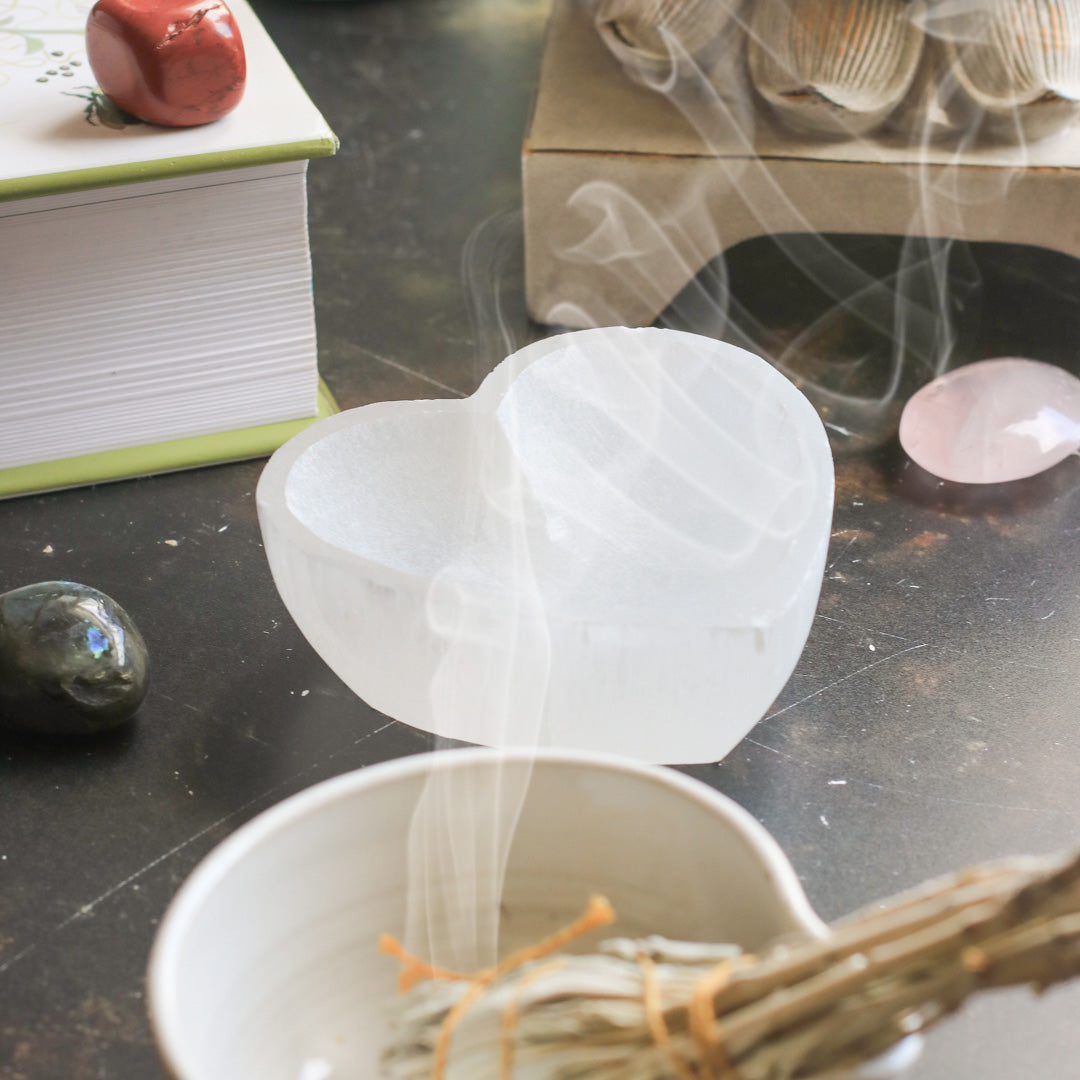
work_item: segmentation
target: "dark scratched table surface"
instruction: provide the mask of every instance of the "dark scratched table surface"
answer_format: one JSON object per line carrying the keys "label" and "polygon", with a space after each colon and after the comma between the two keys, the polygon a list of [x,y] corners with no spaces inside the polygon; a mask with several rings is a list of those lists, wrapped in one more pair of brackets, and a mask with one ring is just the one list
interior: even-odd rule
{"label": "dark scratched table surface", "polygon": [[[906,462],[895,440],[895,409],[845,410],[853,384],[872,401],[890,360],[844,304],[797,268],[814,262],[791,243],[758,240],[730,254],[726,303],[761,349],[782,356],[801,343],[793,374],[819,390],[838,460],[835,529],[817,618],[801,663],[770,713],[725,762],[686,769],[748,807],[786,849],[813,903],[826,918],[976,859],[1080,844],[1080,461],[1074,457],[1033,481],[975,491],[937,483]],[[7,1080],[160,1080],[145,1013],[143,973],[154,930],[172,894],[200,859],[235,828],[278,800],[333,774],[428,748],[429,740],[357,701],[308,647],[277,598],[260,544],[253,494],[262,463],[251,462],[0,503],[0,591],[41,579],[74,578],[113,594],[139,622],[154,657],[153,687],[134,726],[96,743],[0,742],[0,1076]],[[311,165],[310,211],[322,372],[345,408],[383,399],[465,395],[508,350],[543,332],[527,322],[521,298],[519,153],[547,15],[544,0],[402,0],[322,5],[263,0],[258,11],[343,141],[340,156]],[[1027,354],[1077,369],[1079,267],[1065,258],[1024,249],[987,247],[953,254],[955,357]],[[1066,1080],[1080,1076],[1080,987],[1035,998],[1021,991],[982,1001],[932,1036],[915,1080]],[[834,238],[852,262],[885,276],[898,251],[895,242]],[[693,301],[670,312],[670,323],[696,326]]]}

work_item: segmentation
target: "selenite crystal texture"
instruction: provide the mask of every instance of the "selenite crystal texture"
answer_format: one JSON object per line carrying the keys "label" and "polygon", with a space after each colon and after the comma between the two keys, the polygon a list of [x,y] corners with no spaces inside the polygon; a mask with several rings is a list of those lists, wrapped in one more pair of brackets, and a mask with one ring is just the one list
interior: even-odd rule
{"label": "selenite crystal texture", "polygon": [[784,686],[801,653],[816,606],[830,530],[833,486],[832,459],[823,426],[813,408],[788,380],[762,359],[723,342],[668,330],[607,328],[548,338],[509,357],[464,401],[380,402],[316,424],[277,453],[259,481],[258,504],[265,545],[277,587],[301,629],[331,667],[372,707],[427,731],[484,745],[549,745],[612,751],[660,763],[722,758],[750,729]]}

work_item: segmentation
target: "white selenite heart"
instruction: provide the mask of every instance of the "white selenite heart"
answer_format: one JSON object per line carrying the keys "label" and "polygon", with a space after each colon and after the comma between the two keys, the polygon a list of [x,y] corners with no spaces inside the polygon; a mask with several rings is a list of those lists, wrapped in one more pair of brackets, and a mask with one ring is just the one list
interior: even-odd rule
{"label": "white selenite heart", "polygon": [[554,337],[527,347],[500,364],[469,399],[377,403],[318,422],[274,454],[257,487],[260,524],[274,579],[286,606],[313,647],[356,693],[385,714],[438,735],[494,746],[555,746],[616,752],[650,762],[696,762],[721,759],[750,730],[782,688],[799,658],[816,608],[830,530],[834,473],[827,438],[816,412],[798,390],[766,361],[728,344],[686,333],[655,329],[602,328]]}

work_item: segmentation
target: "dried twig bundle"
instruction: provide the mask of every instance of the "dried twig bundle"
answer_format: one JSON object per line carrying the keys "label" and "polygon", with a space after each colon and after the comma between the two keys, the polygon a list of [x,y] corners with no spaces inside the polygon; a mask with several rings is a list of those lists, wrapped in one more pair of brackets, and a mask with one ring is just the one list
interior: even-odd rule
{"label": "dried twig bundle", "polygon": [[385,1074],[395,1080],[667,1080],[781,1080],[839,1073],[879,1055],[910,1034],[928,1028],[959,1007],[973,992],[1027,983],[1039,990],[1080,973],[1080,855],[1064,859],[1023,859],[984,865],[927,885],[837,923],[828,938],[774,947],[759,955],[744,955],[736,947],[619,939],[605,943],[596,955],[547,957],[547,953],[608,919],[609,910],[596,898],[579,924],[490,970],[469,977],[426,968],[391,941],[385,946],[406,961],[405,983],[424,975],[428,979],[402,997],[383,1062]]}

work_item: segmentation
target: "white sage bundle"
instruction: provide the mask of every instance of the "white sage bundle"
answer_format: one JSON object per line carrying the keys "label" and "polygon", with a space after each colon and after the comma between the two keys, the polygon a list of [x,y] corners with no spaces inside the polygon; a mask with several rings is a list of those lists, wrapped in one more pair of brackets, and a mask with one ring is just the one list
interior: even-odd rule
{"label": "white sage bundle", "polygon": [[[466,979],[438,971],[400,998],[383,1061],[384,1075],[395,1080],[790,1080],[843,1073],[943,1019],[974,993],[997,987],[1029,984],[1039,990],[1080,973],[1080,855],[1064,859],[1023,859],[985,865],[929,884],[835,924],[826,939],[779,945],[758,955],[744,955],[735,947],[668,942],[662,939],[608,941],[595,955],[539,957],[554,944],[547,942],[497,968]],[[560,936],[555,946],[606,919],[602,903],[594,900],[586,919]],[[403,956],[418,975],[417,962]]]}

